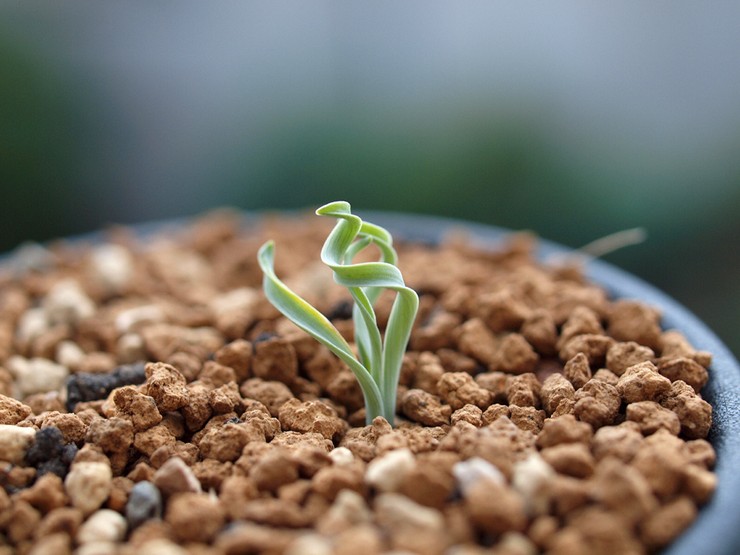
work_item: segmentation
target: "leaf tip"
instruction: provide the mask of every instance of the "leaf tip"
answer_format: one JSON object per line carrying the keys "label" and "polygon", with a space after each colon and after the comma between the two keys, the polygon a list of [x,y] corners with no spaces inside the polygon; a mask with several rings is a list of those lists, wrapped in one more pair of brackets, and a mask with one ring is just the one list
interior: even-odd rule
{"label": "leaf tip", "polygon": [[315,211],[316,215],[329,215],[339,213],[344,213],[348,214],[351,213],[351,207],[349,203],[345,201],[335,201],[326,204],[320,207]]}

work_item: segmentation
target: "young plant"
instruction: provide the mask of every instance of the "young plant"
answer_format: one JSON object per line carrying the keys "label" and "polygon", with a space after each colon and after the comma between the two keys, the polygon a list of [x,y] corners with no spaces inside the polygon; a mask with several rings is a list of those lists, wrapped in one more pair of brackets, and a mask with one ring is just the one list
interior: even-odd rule
{"label": "young plant", "polygon": [[[382,416],[392,425],[394,420],[398,382],[403,357],[418,307],[418,295],[405,285],[400,270],[396,267],[397,257],[390,233],[382,227],[363,221],[351,212],[350,203],[338,201],[324,205],[316,211],[317,215],[336,217],[338,221],[324,243],[321,253],[321,261],[331,268],[336,282],[347,288],[354,300],[353,312],[354,334],[358,356],[326,317],[287,287],[274,273],[274,242],[268,241],[258,251],[258,261],[264,275],[263,288],[267,299],[286,317],[318,341],[326,346],[347,365],[357,378],[363,392],[368,424],[377,416]],[[384,288],[396,293],[384,335],[379,330],[373,306]],[[372,244],[377,245],[381,255],[378,262],[352,263],[355,256]]]}

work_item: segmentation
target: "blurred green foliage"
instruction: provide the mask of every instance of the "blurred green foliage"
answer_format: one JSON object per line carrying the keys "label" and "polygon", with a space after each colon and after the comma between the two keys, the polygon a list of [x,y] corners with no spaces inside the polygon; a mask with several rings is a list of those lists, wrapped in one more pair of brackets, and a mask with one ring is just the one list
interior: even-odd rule
{"label": "blurred green foliage", "polygon": [[3,231],[0,235],[0,246],[5,250],[24,240],[40,240],[75,228],[72,215],[83,157],[74,111],[81,108],[65,97],[65,91],[60,88],[53,68],[47,67],[30,51],[0,35],[0,182],[3,194],[0,210]]}

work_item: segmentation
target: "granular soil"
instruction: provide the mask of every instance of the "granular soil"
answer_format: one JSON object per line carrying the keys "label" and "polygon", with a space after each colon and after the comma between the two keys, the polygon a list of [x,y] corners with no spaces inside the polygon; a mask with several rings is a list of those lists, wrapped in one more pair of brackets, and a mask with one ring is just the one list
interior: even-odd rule
{"label": "granular soil", "polygon": [[[324,348],[279,315],[263,296],[255,251],[266,238],[276,239],[278,275],[331,319],[348,341],[353,341],[349,295],[335,284],[317,256],[331,223],[314,219],[269,217],[246,227],[237,214],[217,211],[182,228],[142,239],[124,228],[111,230],[104,241],[87,244],[61,242],[19,250],[3,264],[0,282],[0,554],[64,555],[235,554],[336,555],[344,554],[515,555],[641,554],[659,551],[688,527],[716,488],[714,448],[706,441],[713,409],[701,396],[712,355],[694,349],[678,330],[661,330],[659,311],[632,299],[611,300],[574,265],[547,266],[533,259],[534,239],[516,234],[496,251],[474,249],[461,235],[434,246],[399,244],[400,265],[408,285],[420,294],[420,310],[403,363],[395,427],[380,417],[366,426],[361,390],[348,368]],[[376,309],[381,327],[386,322],[392,297],[381,296]]]}

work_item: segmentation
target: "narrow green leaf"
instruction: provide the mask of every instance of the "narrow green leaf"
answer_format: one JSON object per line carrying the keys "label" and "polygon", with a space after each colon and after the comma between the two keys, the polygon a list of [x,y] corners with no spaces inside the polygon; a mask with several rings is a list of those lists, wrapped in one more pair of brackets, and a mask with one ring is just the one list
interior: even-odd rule
{"label": "narrow green leaf", "polygon": [[351,348],[327,318],[307,302],[287,287],[274,273],[274,243],[270,241],[262,246],[258,253],[258,261],[264,275],[263,282],[263,287],[266,297],[275,307],[279,311],[304,331],[326,346],[348,365],[358,379],[365,397],[367,412],[382,413],[383,403],[379,388],[367,369],[355,358]]}

